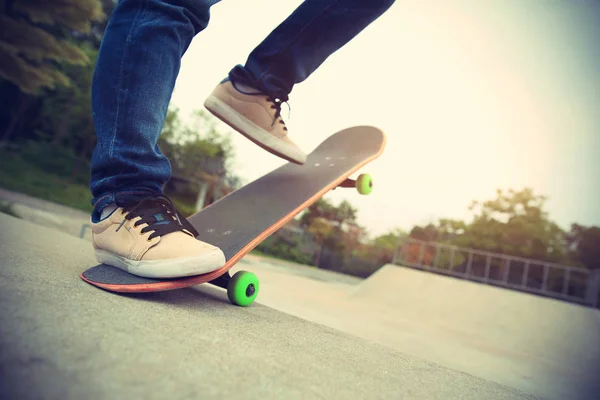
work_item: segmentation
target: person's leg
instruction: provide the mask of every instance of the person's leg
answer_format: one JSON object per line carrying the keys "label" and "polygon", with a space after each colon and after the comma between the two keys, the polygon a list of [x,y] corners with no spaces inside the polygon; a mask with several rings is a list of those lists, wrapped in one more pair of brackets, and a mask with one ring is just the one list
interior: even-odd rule
{"label": "person's leg", "polygon": [[229,76],[232,81],[252,86],[273,97],[286,101],[294,85],[305,80],[331,55],[347,43],[390,8],[395,0],[306,0],[260,44],[250,54],[244,66],[238,65],[230,71]]}
{"label": "person's leg", "polygon": [[90,187],[95,208],[94,219],[98,219],[100,210],[105,206],[115,202],[117,194],[132,193],[147,193],[160,194],[164,183],[170,178],[171,168],[169,161],[161,152],[157,145],[180,66],[181,58],[196,34],[208,25],[210,7],[219,1],[203,0],[120,0],[109,20],[101,45],[92,82],[92,106],[94,123],[98,141],[91,161],[91,178]]}
{"label": "person's leg", "polygon": [[287,130],[279,114],[282,101],[286,102],[294,84],[304,81],[311,74],[332,54],[346,44],[366,27],[384,13],[393,4],[394,0],[306,0],[260,44],[250,54],[244,66],[238,65],[230,71],[228,79],[220,83],[211,96],[207,99],[205,106],[218,117],[264,148],[279,156],[300,164],[305,161],[305,156],[297,146],[287,137]]}
{"label": "person's leg", "polygon": [[208,25],[210,7],[219,1],[209,0],[121,0],[113,11],[102,41],[92,83],[92,105],[94,122],[98,141],[92,158],[90,187],[93,197],[94,210],[91,219],[92,240],[97,260],[137,275],[149,277],[177,277],[210,272],[224,265],[226,258],[220,249],[195,239],[197,233],[166,196],[162,195],[162,186],[170,177],[170,164],[157,145],[180,66],[181,58],[195,35]]}

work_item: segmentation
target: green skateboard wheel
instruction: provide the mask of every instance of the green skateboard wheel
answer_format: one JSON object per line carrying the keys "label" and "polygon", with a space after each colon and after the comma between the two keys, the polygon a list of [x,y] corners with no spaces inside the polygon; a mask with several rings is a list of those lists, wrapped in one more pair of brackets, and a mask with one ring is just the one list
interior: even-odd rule
{"label": "green skateboard wheel", "polygon": [[227,295],[232,304],[244,307],[249,305],[254,302],[258,294],[260,285],[257,276],[253,273],[246,271],[237,271],[231,278],[227,286]]}
{"label": "green skateboard wheel", "polygon": [[372,177],[368,174],[361,174],[356,181],[356,187],[359,193],[365,195],[367,195],[371,193],[373,188],[373,181]]}

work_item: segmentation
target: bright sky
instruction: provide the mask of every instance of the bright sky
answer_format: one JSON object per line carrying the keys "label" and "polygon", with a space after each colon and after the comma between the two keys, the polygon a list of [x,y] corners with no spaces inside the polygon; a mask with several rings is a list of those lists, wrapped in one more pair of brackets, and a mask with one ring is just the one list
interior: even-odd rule
{"label": "bright sky", "polygon": [[[567,230],[572,222],[588,225],[600,225],[600,97],[600,6],[593,0],[474,0],[468,1],[400,0],[384,15],[327,60],[308,80],[296,86],[290,97],[291,119],[285,118],[292,139],[308,152],[334,132],[355,125],[374,125],[385,131],[389,141],[383,156],[363,169],[374,177],[375,189],[370,196],[361,196],[354,190],[338,190],[325,196],[337,204],[343,198],[359,209],[358,220],[373,236],[398,227],[404,229],[441,218],[469,218],[467,207],[472,200],[494,199],[496,189],[532,187],[536,193],[549,196],[547,210],[555,221]],[[244,63],[249,52],[301,2],[269,0],[226,0],[213,7],[210,26],[198,35],[185,55],[172,102],[187,113],[200,108],[214,87],[236,63]],[[234,172],[250,182],[284,163],[237,134],[231,134],[236,154]]]}

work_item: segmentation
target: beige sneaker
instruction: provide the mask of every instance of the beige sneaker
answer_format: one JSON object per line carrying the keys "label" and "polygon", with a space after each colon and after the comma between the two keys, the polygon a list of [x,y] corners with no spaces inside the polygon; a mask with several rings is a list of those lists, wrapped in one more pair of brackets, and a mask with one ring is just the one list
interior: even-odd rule
{"label": "beige sneaker", "polygon": [[225,80],[218,85],[204,103],[205,107],[213,114],[252,141],[266,150],[286,160],[299,164],[304,164],[306,160],[306,154],[293,142],[288,138],[288,130],[280,115],[282,103],[258,92],[243,93],[235,88],[230,80]]}
{"label": "beige sneaker", "polygon": [[223,253],[219,248],[195,239],[197,232],[182,215],[178,213],[171,201],[165,196],[146,198],[140,202],[128,204],[117,208],[110,216],[96,223],[91,222],[92,239],[96,257],[98,262],[117,267],[135,275],[151,278],[171,278],[197,275],[213,271],[223,266],[226,261]]}

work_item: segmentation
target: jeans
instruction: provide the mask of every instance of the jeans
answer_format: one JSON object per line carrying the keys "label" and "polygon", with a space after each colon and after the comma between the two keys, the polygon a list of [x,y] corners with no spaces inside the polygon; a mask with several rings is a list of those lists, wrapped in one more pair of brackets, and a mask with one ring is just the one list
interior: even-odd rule
{"label": "jeans", "polygon": [[[135,197],[162,193],[162,187],[171,177],[171,163],[161,152],[157,144],[164,122],[180,66],[181,59],[195,35],[207,27],[210,17],[210,8],[220,0],[120,0],[110,17],[100,48],[92,82],[92,109],[97,142],[91,161],[91,188],[93,209],[92,220],[97,221],[100,210],[121,196]],[[348,42],[390,7],[394,0],[305,0],[290,16],[277,27],[250,54],[244,66],[236,65],[228,74],[231,81],[252,86],[275,98],[286,101],[294,85],[305,80],[332,54]]]}

